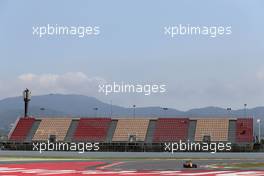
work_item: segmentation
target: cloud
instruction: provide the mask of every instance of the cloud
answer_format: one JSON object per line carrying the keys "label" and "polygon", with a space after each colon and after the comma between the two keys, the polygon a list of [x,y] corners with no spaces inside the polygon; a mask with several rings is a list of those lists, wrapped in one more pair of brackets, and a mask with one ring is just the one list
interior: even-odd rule
{"label": "cloud", "polygon": [[36,94],[46,94],[50,92],[55,93],[72,93],[76,94],[80,93],[81,94],[88,95],[96,93],[98,88],[98,84],[102,84],[106,81],[102,78],[98,77],[90,77],[84,73],[82,72],[66,72],[68,73],[60,74],[38,74],[28,73],[20,75],[17,78],[18,82],[17,80],[18,87],[26,87],[33,90]]}
{"label": "cloud", "polygon": [[264,70],[262,69],[263,70],[259,70],[256,74],[256,78],[261,81],[264,81]]}
{"label": "cloud", "polygon": [[29,73],[27,74],[23,74],[17,77],[21,80],[26,81],[32,81],[36,76],[33,74]]}
{"label": "cloud", "polygon": [[41,88],[42,87],[51,87],[57,85],[57,81],[59,80],[61,76],[60,75],[46,74],[40,75],[36,75],[31,73],[27,73],[18,76],[18,79],[21,84],[25,84],[31,86],[37,86]]}
{"label": "cloud", "polygon": [[[114,104],[125,106],[131,106],[131,104],[136,104],[139,106],[166,106],[184,110],[195,107],[212,106],[216,106],[237,108],[241,107],[245,103],[249,104],[250,107],[263,105],[264,93],[264,69],[260,69],[245,76],[235,77],[228,79],[211,79],[200,81],[183,81],[167,82],[167,93],[160,95],[146,96],[139,94],[112,94],[108,96],[98,92],[98,85],[107,83],[108,81],[112,83],[112,80],[106,80],[100,77],[90,76],[82,72],[68,72],[61,74],[53,74],[49,73],[45,74],[25,73],[17,76],[13,79],[0,79],[0,98],[10,97],[20,95],[25,88],[29,88],[32,92],[33,95],[37,95],[53,93],[74,94],[81,94],[95,97],[105,102],[109,102],[113,100]],[[137,83],[136,81],[131,83]]]}

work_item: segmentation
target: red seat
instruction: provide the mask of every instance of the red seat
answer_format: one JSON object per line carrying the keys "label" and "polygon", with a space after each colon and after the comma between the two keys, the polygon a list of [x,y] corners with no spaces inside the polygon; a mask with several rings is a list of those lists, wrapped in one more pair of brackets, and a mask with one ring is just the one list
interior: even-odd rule
{"label": "red seat", "polygon": [[159,119],[158,119],[154,133],[153,142],[176,142],[181,140],[186,142],[188,135],[189,119],[185,118],[161,118]]}
{"label": "red seat", "polygon": [[9,139],[13,141],[24,141],[26,138],[35,121],[35,118],[20,118]]}
{"label": "red seat", "polygon": [[74,140],[81,141],[88,141],[103,142],[106,140],[108,129],[110,125],[111,121],[111,119],[107,118],[81,118],[79,122],[76,130],[74,136]]}
{"label": "red seat", "polygon": [[241,119],[237,119],[236,124],[236,142],[253,142],[253,121],[252,117],[251,119],[245,119],[239,118]]}

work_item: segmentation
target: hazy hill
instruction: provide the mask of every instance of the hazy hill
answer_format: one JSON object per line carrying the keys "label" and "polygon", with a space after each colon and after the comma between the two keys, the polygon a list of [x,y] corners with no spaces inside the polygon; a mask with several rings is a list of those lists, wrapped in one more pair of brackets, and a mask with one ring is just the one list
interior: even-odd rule
{"label": "hazy hill", "polygon": [[[110,117],[112,111],[112,117],[133,117],[133,108],[127,108],[119,106],[109,104],[102,102],[95,98],[81,95],[74,95],[52,94],[48,94],[50,95],[33,96],[30,102],[30,114],[37,117],[42,116],[82,116],[84,117],[93,116],[101,117],[99,116]],[[175,109],[169,108],[168,110],[164,110],[160,107],[136,107],[136,116],[141,117],[216,117],[244,117],[245,113],[244,109],[237,110],[233,110],[228,113],[226,109],[217,107],[209,107],[192,109],[187,111],[180,111]],[[14,122],[19,116],[23,115],[23,108],[24,106],[22,97],[13,97],[0,100],[0,129],[7,131],[9,130],[10,124]],[[264,123],[264,107],[255,107],[257,108],[247,109],[246,116],[250,116],[255,118],[255,119],[259,118],[263,119],[263,125]],[[98,108],[97,112],[94,108]]]}

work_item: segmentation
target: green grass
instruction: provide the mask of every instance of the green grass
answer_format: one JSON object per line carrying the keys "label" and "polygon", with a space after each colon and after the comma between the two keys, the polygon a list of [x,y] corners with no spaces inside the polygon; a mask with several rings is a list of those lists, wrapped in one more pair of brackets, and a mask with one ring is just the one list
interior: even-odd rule
{"label": "green grass", "polygon": [[240,163],[234,164],[235,167],[242,168],[246,168],[244,167],[249,168],[258,168],[259,167],[264,168],[264,163],[260,163],[256,162],[258,163]]}
{"label": "green grass", "polygon": [[239,168],[243,169],[252,168],[264,168],[264,162],[245,162],[241,163],[228,163],[214,164],[218,166],[223,166],[229,168],[239,169]]}

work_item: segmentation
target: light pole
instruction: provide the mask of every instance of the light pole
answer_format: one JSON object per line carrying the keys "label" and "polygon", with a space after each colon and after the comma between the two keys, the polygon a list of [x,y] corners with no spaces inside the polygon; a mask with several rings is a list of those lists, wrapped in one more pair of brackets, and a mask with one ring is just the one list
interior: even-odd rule
{"label": "light pole", "polygon": [[247,115],[247,111],[246,113],[247,108],[247,104],[244,104],[244,117],[248,116]]}
{"label": "light pole", "polygon": [[96,106],[95,108],[92,109],[95,110],[95,117],[97,117],[97,113],[98,109]]}
{"label": "light pole", "polygon": [[135,120],[135,115],[136,111],[135,113],[136,109],[136,105],[133,105],[133,117]]}
{"label": "light pole", "polygon": [[167,116],[166,110],[167,112],[168,108],[164,108],[166,107],[162,108],[164,112],[164,117]]}
{"label": "light pole", "polygon": [[232,109],[231,108],[227,108],[227,110],[229,118],[231,117],[231,111]]}
{"label": "light pole", "polygon": [[[41,107],[43,108],[40,108],[40,117],[41,115],[44,116],[45,112],[44,113],[45,109],[46,108]],[[43,112],[43,113],[42,114],[42,112]]]}
{"label": "light pole", "polygon": [[258,139],[260,144],[261,138],[260,140],[261,130],[260,132],[261,126],[261,120],[259,119],[257,119],[257,122],[259,126],[259,134]]}
{"label": "light pole", "polygon": [[28,104],[31,99],[31,92],[27,89],[23,91],[23,96],[25,104],[24,115],[24,117],[28,117]]}
{"label": "light pole", "polygon": [[110,114],[110,118],[112,118],[113,111],[112,106],[112,99],[111,101]]}

